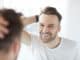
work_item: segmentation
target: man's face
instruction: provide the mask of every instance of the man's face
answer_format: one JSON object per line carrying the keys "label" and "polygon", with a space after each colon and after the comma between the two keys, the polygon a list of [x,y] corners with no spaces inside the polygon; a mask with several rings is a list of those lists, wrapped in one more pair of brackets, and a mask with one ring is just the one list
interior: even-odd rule
{"label": "man's face", "polygon": [[60,30],[60,23],[57,16],[55,15],[50,15],[42,14],[41,16],[40,14],[39,23],[40,24],[39,27],[40,37],[42,41],[42,42],[47,43],[55,39],[57,35],[57,34]]}

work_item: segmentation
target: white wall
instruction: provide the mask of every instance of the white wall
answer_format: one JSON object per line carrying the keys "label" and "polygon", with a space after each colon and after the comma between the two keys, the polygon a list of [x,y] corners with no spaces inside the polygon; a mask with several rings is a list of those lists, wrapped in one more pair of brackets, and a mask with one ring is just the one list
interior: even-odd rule
{"label": "white wall", "polygon": [[68,32],[65,32],[65,36],[73,40],[78,41],[80,42],[80,0],[68,0],[68,5],[67,18],[66,25],[67,23],[66,30]]}

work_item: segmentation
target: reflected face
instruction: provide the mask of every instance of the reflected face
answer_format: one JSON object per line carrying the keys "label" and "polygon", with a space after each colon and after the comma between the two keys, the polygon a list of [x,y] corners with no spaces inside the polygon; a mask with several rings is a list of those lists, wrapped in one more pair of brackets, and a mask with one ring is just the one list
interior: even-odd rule
{"label": "reflected face", "polygon": [[39,23],[39,27],[40,37],[42,41],[42,42],[47,43],[55,39],[57,35],[57,34],[60,30],[60,23],[57,16],[55,15],[50,15],[42,14],[41,16],[40,14]]}

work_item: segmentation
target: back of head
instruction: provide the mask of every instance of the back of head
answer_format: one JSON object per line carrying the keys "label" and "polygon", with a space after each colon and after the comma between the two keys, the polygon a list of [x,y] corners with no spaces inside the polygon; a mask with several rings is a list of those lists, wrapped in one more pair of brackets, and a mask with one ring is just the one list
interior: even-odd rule
{"label": "back of head", "polygon": [[21,14],[20,14],[16,12],[12,9],[0,9],[0,16],[5,20],[9,22],[9,26],[8,24],[7,28],[9,31],[9,33],[7,34],[5,34],[5,38],[1,39],[0,40],[0,51],[8,51],[8,49],[9,49],[11,44],[15,42],[14,41],[17,36],[19,39],[21,34],[22,28],[23,27],[21,22],[20,19]]}

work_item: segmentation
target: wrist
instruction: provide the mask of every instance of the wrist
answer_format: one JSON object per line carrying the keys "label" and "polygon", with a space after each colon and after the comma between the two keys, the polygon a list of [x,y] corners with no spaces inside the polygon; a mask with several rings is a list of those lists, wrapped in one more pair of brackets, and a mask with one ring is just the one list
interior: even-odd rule
{"label": "wrist", "polygon": [[40,21],[39,20],[39,15],[34,16],[36,17],[36,22]]}

